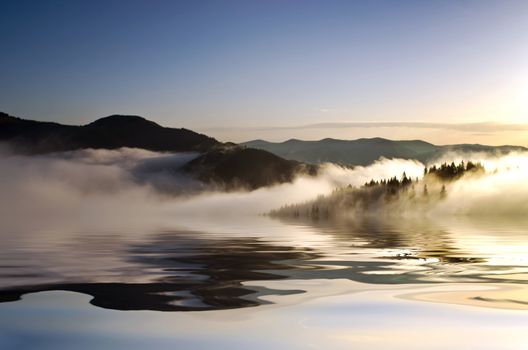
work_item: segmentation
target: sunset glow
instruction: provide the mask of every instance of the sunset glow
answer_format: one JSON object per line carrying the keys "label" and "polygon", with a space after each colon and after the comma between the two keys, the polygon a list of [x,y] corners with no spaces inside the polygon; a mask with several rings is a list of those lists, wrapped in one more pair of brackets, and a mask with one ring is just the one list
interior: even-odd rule
{"label": "sunset glow", "polygon": [[520,350],[528,347],[528,0],[0,0],[0,350],[271,350],[399,350]]}

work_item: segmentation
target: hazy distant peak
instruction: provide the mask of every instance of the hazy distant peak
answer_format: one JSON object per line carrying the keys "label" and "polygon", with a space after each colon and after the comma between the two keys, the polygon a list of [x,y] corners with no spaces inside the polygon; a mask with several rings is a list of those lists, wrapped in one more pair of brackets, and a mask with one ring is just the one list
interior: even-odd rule
{"label": "hazy distant peak", "polygon": [[433,144],[429,142],[423,140],[415,139],[413,140],[403,140],[398,142],[403,142],[410,143],[426,145],[430,145],[432,146]]}
{"label": "hazy distant peak", "polygon": [[261,144],[272,144],[272,142],[261,139],[256,139],[251,141],[252,143]]}
{"label": "hazy distant peak", "polygon": [[332,138],[323,138],[325,139],[321,139],[320,142],[341,142],[345,140],[340,140]]}
{"label": "hazy distant peak", "polygon": [[[372,138],[360,138],[356,140],[358,141],[370,143],[381,143],[385,144],[386,143],[390,143],[395,142],[395,141],[379,137],[376,137]],[[351,140],[349,141],[353,141],[355,140]]]}
{"label": "hazy distant peak", "polygon": [[304,141],[292,139],[281,143],[272,143],[261,140],[257,142],[251,141],[242,144],[246,146],[263,149],[287,159],[316,164],[328,162],[351,165],[368,165],[382,157],[391,158],[415,159],[423,162],[427,162],[439,157],[449,151],[503,153],[514,151],[527,150],[526,148],[517,146],[492,146],[464,144],[460,145],[439,146],[420,140],[392,140],[379,137],[373,138],[362,138],[354,140],[343,140],[328,138],[317,141]]}

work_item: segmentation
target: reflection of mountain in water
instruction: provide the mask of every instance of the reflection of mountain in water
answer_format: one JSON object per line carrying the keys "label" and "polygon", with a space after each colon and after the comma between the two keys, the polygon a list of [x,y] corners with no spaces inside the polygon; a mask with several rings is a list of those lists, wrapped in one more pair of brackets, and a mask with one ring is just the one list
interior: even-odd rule
{"label": "reflection of mountain in water", "polygon": [[[293,263],[317,258],[318,254],[308,251],[301,252],[286,246],[274,246],[248,239],[225,240],[193,238],[188,234],[160,235],[156,241],[133,245],[125,258],[141,265],[160,276],[148,283],[100,283],[96,282],[47,284],[0,290],[0,301],[10,301],[19,300],[22,294],[54,290],[63,290],[84,293],[93,296],[91,303],[101,307],[122,310],[144,310],[177,311],[223,309],[254,306],[264,303],[256,298],[261,295],[298,293],[303,291],[287,291],[245,287],[242,283],[250,281],[283,279],[290,275],[288,271],[298,268]],[[193,233],[194,238],[203,234]]]}
{"label": "reflection of mountain in water", "polygon": [[[29,275],[24,286],[11,286],[0,290],[0,301],[17,301],[23,294],[43,291],[60,290],[79,292],[93,296],[91,304],[105,308],[123,310],[193,311],[226,309],[254,306],[266,303],[258,297],[269,295],[280,295],[304,292],[300,290],[275,290],[255,286],[257,281],[281,280],[344,279],[373,284],[396,284],[450,282],[488,282],[525,283],[521,276],[517,280],[512,272],[526,274],[526,266],[495,266],[487,263],[487,258],[460,246],[451,233],[426,221],[390,223],[375,220],[361,221],[289,221],[284,224],[306,227],[329,238],[329,244],[315,248],[297,247],[286,240],[271,242],[250,238],[223,238],[199,232],[176,232],[160,234],[152,240],[126,244],[124,255],[119,257],[126,265],[103,267],[98,275],[88,276],[80,274],[81,282],[68,280],[32,283]],[[10,268],[0,266],[0,275],[4,277]],[[28,270],[38,271],[38,267],[28,267]]]}

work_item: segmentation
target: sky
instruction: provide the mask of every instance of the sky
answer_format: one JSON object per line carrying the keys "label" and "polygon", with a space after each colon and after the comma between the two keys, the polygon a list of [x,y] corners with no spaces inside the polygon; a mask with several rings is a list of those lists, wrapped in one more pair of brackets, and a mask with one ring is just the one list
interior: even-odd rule
{"label": "sky", "polygon": [[395,0],[322,1],[219,1],[52,0],[46,1],[0,0],[0,111],[25,118],[81,125],[110,114],[138,114],[165,126],[184,127],[206,133],[223,141],[244,141],[257,138],[270,140],[373,137],[378,136],[396,139],[422,139],[436,143],[528,144],[528,0],[425,1]]}

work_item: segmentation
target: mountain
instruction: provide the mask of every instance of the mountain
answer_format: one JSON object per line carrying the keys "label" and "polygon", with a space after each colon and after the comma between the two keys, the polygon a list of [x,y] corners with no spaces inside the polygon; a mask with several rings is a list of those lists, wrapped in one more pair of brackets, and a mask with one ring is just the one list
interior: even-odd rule
{"label": "mountain", "polygon": [[0,112],[0,142],[8,143],[12,152],[24,154],[40,154],[88,148],[111,149],[130,147],[146,149],[154,151],[177,152],[195,151],[201,154],[185,165],[184,170],[193,177],[221,189],[253,189],[291,181],[299,174],[316,175],[317,166],[303,164],[297,161],[287,160],[266,151],[243,147],[230,143],[222,143],[210,137],[185,129],[167,128],[138,116],[114,115],[99,119],[87,125],[75,126],[21,119]]}
{"label": "mountain", "polygon": [[247,189],[251,190],[263,187],[286,182],[290,182],[299,174],[315,175],[318,171],[316,166],[304,164],[299,162],[284,159],[266,151],[255,149],[236,146],[216,148],[191,161],[186,165],[185,169],[195,175],[204,182],[214,184],[220,188],[229,190],[234,189]]}
{"label": "mountain", "polygon": [[141,148],[156,151],[172,151],[176,152],[189,151],[204,151],[221,144],[213,138],[182,128],[167,128],[138,116],[114,115],[99,119],[89,124],[81,126],[62,125],[57,123],[28,120],[13,117],[0,112],[0,141],[8,142],[13,150],[18,153],[31,154],[38,154],[88,148],[96,148],[113,149],[123,147]]}
{"label": "mountain", "polygon": [[368,165],[381,157],[392,158],[414,159],[424,162],[434,159],[450,151],[465,152],[506,153],[513,151],[524,151],[528,149],[520,146],[489,146],[474,144],[466,144],[442,146],[434,145],[420,140],[396,141],[380,138],[365,138],[354,140],[342,140],[328,138],[317,141],[305,141],[293,139],[280,143],[275,143],[262,140],[255,140],[240,144],[247,147],[265,150],[283,158],[315,164],[330,162],[348,165]]}

